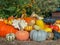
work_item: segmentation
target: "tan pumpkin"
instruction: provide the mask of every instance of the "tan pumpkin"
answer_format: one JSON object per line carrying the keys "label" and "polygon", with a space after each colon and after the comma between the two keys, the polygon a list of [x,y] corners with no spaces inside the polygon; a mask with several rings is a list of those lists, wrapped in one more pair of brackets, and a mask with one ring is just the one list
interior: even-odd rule
{"label": "tan pumpkin", "polygon": [[50,31],[47,35],[47,40],[52,40],[54,38],[54,34],[51,32]]}
{"label": "tan pumpkin", "polygon": [[16,39],[22,41],[28,40],[29,38],[29,32],[25,31],[18,31],[16,34]]}
{"label": "tan pumpkin", "polygon": [[29,31],[33,30],[33,26],[26,26],[25,29],[25,31]]}

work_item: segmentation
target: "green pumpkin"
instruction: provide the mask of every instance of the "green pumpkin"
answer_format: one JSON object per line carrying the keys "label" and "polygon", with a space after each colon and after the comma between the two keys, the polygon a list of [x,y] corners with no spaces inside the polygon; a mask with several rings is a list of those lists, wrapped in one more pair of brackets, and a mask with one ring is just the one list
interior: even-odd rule
{"label": "green pumpkin", "polygon": [[6,40],[9,41],[13,41],[15,38],[15,34],[13,33],[8,34],[6,36]]}
{"label": "green pumpkin", "polygon": [[46,32],[42,30],[37,30],[39,31],[36,30],[32,30],[30,33],[30,39],[32,39],[34,41],[45,41],[47,38],[47,32]]}

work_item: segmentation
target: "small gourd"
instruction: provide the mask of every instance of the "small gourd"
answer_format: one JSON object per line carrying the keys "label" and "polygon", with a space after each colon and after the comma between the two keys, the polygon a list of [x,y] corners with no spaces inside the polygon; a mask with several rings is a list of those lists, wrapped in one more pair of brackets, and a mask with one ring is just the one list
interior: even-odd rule
{"label": "small gourd", "polygon": [[6,39],[7,41],[11,41],[15,40],[15,34],[14,33],[10,33],[6,35]]}
{"label": "small gourd", "polygon": [[52,32],[52,29],[50,28],[45,28],[44,31],[48,32]]}
{"label": "small gourd", "polygon": [[16,34],[16,39],[22,41],[28,40],[29,38],[29,32],[25,31],[21,30],[23,31],[18,31]]}
{"label": "small gourd", "polygon": [[54,36],[53,32],[48,32],[47,37],[48,40],[52,40],[54,37]]}
{"label": "small gourd", "polygon": [[33,26],[26,26],[25,29],[26,31],[30,31],[33,30]]}
{"label": "small gourd", "polygon": [[16,28],[20,29],[19,25],[18,25],[20,21],[21,20],[14,19],[12,23],[12,27],[13,26]]}
{"label": "small gourd", "polygon": [[37,25],[42,29],[44,29],[45,24],[44,24],[43,20],[36,20],[36,25]]}
{"label": "small gourd", "polygon": [[27,26],[27,22],[26,21],[22,19],[21,21],[20,19],[19,25],[21,29],[23,29]]}
{"label": "small gourd", "polygon": [[42,30],[37,30],[39,31],[35,30],[32,30],[30,33],[30,39],[32,39],[34,41],[45,41],[47,37],[47,32],[46,32]]}
{"label": "small gourd", "polygon": [[40,30],[40,27],[38,25],[34,25],[34,29],[36,30]]}

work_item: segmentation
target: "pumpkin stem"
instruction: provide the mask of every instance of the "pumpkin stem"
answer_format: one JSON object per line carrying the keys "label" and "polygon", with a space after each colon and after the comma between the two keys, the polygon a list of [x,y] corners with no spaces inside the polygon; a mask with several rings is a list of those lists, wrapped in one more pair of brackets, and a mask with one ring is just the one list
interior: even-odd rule
{"label": "pumpkin stem", "polygon": [[21,18],[22,18],[22,19],[26,17],[27,15],[25,10],[23,10]]}

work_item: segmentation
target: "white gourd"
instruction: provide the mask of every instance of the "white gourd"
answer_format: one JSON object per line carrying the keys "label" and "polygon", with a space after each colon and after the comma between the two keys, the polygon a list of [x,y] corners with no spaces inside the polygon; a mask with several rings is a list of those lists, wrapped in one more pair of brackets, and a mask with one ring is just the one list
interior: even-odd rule
{"label": "white gourd", "polygon": [[6,40],[9,41],[13,41],[15,38],[15,34],[14,33],[10,33],[6,35]]}
{"label": "white gourd", "polygon": [[23,30],[27,25],[27,22],[24,20],[20,20],[19,25]]}
{"label": "white gourd", "polygon": [[14,27],[19,29],[20,30],[19,24],[20,20],[18,20],[14,19],[12,24]]}

